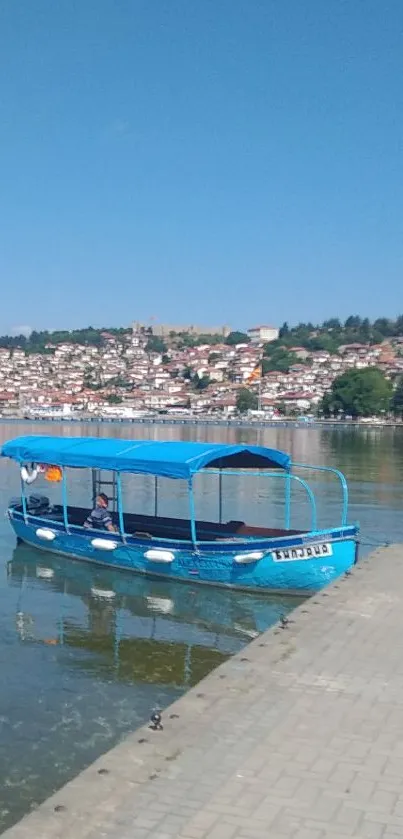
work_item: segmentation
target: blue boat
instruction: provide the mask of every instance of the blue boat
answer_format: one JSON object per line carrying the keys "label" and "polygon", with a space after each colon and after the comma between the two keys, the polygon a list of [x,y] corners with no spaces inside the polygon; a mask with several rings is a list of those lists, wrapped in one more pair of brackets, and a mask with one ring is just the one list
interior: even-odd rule
{"label": "blue boat", "polygon": [[[281,451],[258,446],[187,442],[138,441],[96,438],[36,436],[16,438],[4,444],[1,454],[18,462],[21,473],[21,497],[10,501],[8,516],[19,541],[71,558],[93,562],[105,567],[119,568],[175,580],[217,585],[244,590],[305,594],[317,591],[349,569],[357,559],[358,526],[347,523],[348,505],[348,489],[344,475],[337,469],[292,462],[289,455]],[[238,520],[223,521],[222,480],[223,475],[244,475],[246,471],[250,475],[283,481],[284,487],[284,528],[257,527]],[[112,489],[111,509],[114,531],[83,526],[91,510],[69,504],[69,474],[76,469],[92,469],[93,506],[103,488]],[[327,529],[318,529],[315,496],[309,484],[298,474],[307,469],[329,473],[339,481],[341,489],[341,519],[339,524]],[[121,478],[124,474],[154,476],[155,509],[153,517],[125,512]],[[190,512],[187,519],[161,517],[158,513],[158,490],[160,478],[186,482]],[[202,473],[218,475],[218,521],[196,520],[194,486],[196,476]],[[304,530],[291,528],[291,488],[295,483],[304,489],[310,502],[311,524]],[[62,504],[52,504],[46,495],[32,494],[30,487],[40,470],[61,481]]]}

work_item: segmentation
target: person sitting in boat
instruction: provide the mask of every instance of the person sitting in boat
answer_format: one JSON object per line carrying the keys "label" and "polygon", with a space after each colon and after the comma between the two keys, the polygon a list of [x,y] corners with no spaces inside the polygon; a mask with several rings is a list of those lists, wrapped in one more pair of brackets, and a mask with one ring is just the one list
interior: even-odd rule
{"label": "person sitting in boat", "polygon": [[84,523],[84,527],[97,529],[100,530],[105,529],[109,531],[116,532],[116,529],[112,522],[110,514],[108,510],[108,505],[109,501],[108,496],[104,493],[100,493],[96,499],[96,505],[95,507],[87,518]]}

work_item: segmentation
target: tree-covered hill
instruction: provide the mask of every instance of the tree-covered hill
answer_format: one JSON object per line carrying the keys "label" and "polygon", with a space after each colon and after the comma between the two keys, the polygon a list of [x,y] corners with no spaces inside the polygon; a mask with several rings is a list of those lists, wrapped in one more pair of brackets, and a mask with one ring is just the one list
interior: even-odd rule
{"label": "tree-covered hill", "polygon": [[[328,319],[321,324],[301,323],[292,327],[285,322],[281,328],[278,340],[267,345],[269,355],[281,348],[302,347],[309,351],[322,350],[336,352],[341,345],[357,343],[366,344],[376,344],[390,338],[403,337],[403,315],[399,315],[395,320],[381,317],[372,322],[367,318],[362,318],[357,315],[351,315],[343,323],[337,318]],[[29,352],[45,352],[48,345],[56,345],[67,342],[82,345],[100,346],[105,341],[105,334],[122,338],[131,332],[130,328],[107,327],[99,329],[90,326],[84,329],[51,331],[33,331],[29,337],[22,335],[11,336],[7,335],[0,337],[0,348],[21,348]],[[170,333],[169,338],[164,338],[164,343],[182,347],[193,346],[202,343],[214,345],[223,341],[222,335],[202,335],[196,336],[186,333]],[[247,334],[241,331],[233,331],[224,341],[229,345],[250,340]],[[147,331],[148,337],[152,336],[152,327]]]}

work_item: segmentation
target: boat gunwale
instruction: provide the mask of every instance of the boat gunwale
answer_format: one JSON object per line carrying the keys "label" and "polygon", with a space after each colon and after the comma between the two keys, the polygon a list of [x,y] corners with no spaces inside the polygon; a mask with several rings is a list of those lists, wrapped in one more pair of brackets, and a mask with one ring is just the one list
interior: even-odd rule
{"label": "boat gunwale", "polygon": [[[298,546],[327,538],[332,542],[356,537],[358,533],[358,526],[354,524],[335,526],[325,529],[294,532],[278,536],[264,536],[245,538],[230,538],[210,540],[197,539],[197,549],[204,548],[210,549],[212,553],[226,553],[260,549],[269,551],[284,547]],[[118,541],[119,546],[137,547],[141,546],[174,548],[174,544],[178,545],[177,550],[194,550],[194,545],[191,538],[186,539],[154,536],[142,539],[134,534],[124,531],[123,533],[106,531],[102,529],[83,527],[85,525],[69,524],[67,531],[64,522],[50,519],[43,516],[36,516],[29,513],[24,517],[24,512],[11,505],[7,508],[11,519],[15,518],[22,521],[28,526],[42,526],[62,532],[78,536],[95,534],[109,541]]]}

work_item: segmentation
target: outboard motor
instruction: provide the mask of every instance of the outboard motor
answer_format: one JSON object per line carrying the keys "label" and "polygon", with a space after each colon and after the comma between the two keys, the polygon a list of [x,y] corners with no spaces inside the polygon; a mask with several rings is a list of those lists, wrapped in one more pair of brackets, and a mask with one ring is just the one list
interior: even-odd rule
{"label": "outboard motor", "polygon": [[27,510],[30,514],[35,515],[41,515],[49,512],[50,508],[49,498],[45,495],[33,494],[27,498]]}

